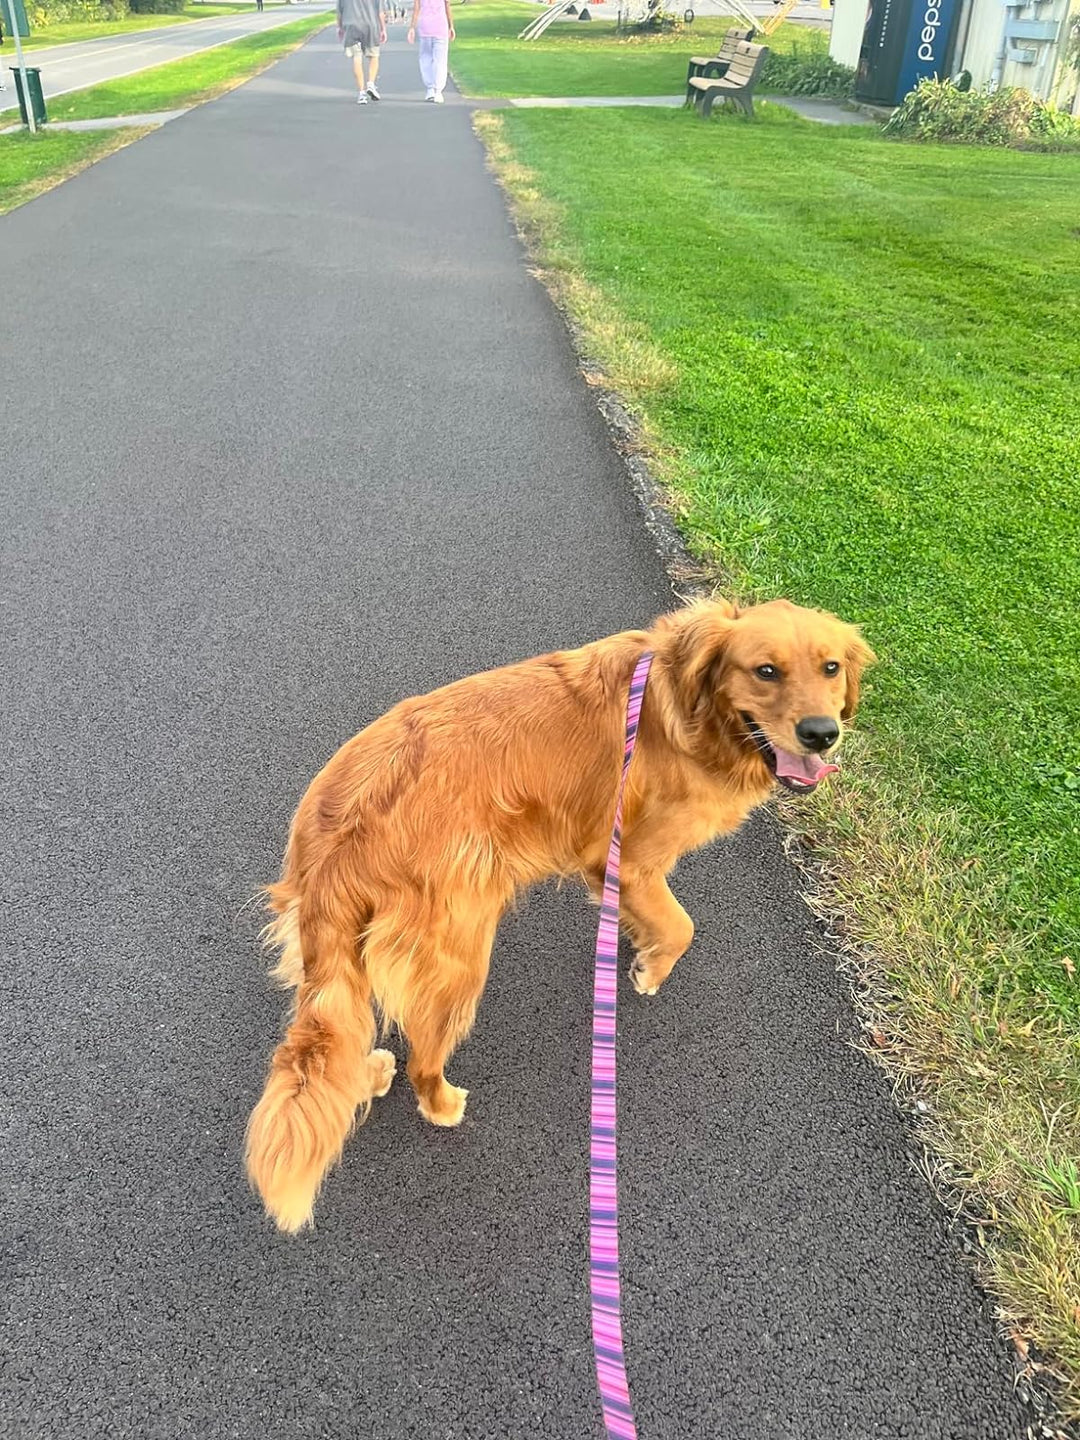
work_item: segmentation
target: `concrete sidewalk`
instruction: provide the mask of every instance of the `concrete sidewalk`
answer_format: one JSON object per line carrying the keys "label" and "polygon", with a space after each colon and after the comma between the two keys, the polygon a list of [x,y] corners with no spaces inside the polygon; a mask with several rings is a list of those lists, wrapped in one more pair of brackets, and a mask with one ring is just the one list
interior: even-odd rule
{"label": "concrete sidewalk", "polygon": [[[599,1434],[587,1308],[588,1039],[594,910],[575,887],[541,890],[503,925],[476,1031],[449,1068],[472,1097],[460,1132],[432,1131],[400,1082],[351,1141],[320,1202],[315,1230],[288,1242],[268,1229],[241,1172],[242,1134],[286,1007],[267,982],[252,894],[277,872],[292,809],[311,776],[340,742],[396,700],[471,671],[645,622],[672,602],[671,589],[558,315],[530,272],[464,107],[423,105],[414,52],[387,47],[381,104],[355,105],[350,70],[332,38],[322,36],[246,86],[194,111],[0,220],[7,288],[0,346],[4,391],[0,597],[7,622],[0,694],[5,824],[0,828],[3,1244],[0,1434],[28,1440],[581,1440]],[[620,1165],[627,1350],[642,1440],[1010,1440],[1028,1435],[1007,1350],[910,1154],[886,1080],[855,1051],[851,1005],[770,822],[761,821],[680,867],[673,884],[699,926],[694,946],[655,1001],[621,990]]]}
{"label": "concrete sidewalk", "polygon": [[[185,108],[74,121],[48,122],[48,131],[66,131],[81,132],[133,128],[155,127],[163,125],[188,113],[189,106]],[[17,133],[24,127],[20,124],[0,129],[0,135]]]}
{"label": "concrete sidewalk", "polygon": [[[603,108],[622,107],[679,108],[687,102],[684,94],[667,96],[603,97],[527,97],[506,99],[501,105],[511,108]],[[863,125],[875,123],[873,119],[863,112],[851,109],[839,102],[811,97],[790,97],[770,94],[755,96],[755,106],[778,105],[793,110],[804,118],[827,125]],[[484,108],[495,108],[489,104]]]}

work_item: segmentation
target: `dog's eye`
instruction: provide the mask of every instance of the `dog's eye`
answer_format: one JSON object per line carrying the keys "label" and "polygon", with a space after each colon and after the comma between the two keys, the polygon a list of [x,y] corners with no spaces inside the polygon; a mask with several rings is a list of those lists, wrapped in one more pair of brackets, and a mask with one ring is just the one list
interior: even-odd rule
{"label": "dog's eye", "polygon": [[826,676],[836,676],[840,670],[840,663],[836,661],[827,661],[824,666],[824,672]]}
{"label": "dog's eye", "polygon": [[761,680],[771,681],[779,678],[779,673],[778,668],[770,664],[765,664],[755,667],[755,673]]}

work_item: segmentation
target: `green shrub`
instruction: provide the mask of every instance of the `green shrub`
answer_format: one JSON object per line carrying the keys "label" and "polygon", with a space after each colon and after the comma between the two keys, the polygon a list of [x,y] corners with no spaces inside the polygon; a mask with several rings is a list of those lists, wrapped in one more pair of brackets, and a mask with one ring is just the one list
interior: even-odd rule
{"label": "green shrub", "polygon": [[51,25],[71,22],[116,20],[124,18],[129,12],[127,0],[33,0],[25,6],[32,31],[47,28]]}
{"label": "green shrub", "polygon": [[813,95],[838,99],[851,99],[854,94],[855,71],[837,62],[826,52],[818,48],[807,48],[795,43],[788,52],[779,52],[771,48],[762,72],[761,88],[775,93],[789,95]]}
{"label": "green shrub", "polygon": [[992,92],[987,90],[961,90],[948,80],[924,79],[910,92],[883,127],[884,133],[916,140],[961,143],[1028,149],[1080,149],[1080,121],[1055,109],[1023,88],[1005,87]]}
{"label": "green shrub", "polygon": [[181,13],[187,0],[129,0],[130,9],[132,13],[141,14],[168,14]]}

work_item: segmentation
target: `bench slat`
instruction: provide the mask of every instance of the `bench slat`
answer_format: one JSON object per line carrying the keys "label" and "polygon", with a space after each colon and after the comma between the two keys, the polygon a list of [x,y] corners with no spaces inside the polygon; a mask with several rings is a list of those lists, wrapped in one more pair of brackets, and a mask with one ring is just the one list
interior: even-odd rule
{"label": "bench slat", "polygon": [[721,60],[730,60],[734,55],[739,45],[747,42],[748,31],[740,30],[735,30],[727,32],[721,43],[716,54],[707,56],[696,55],[690,57],[689,64],[694,65],[702,65]]}

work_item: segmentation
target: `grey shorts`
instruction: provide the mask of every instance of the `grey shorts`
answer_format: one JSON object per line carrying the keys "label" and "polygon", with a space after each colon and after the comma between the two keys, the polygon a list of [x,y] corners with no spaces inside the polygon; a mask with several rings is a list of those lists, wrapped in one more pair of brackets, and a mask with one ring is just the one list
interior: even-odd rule
{"label": "grey shorts", "polygon": [[378,32],[374,27],[350,25],[346,27],[344,37],[345,55],[352,59],[358,52],[366,58],[373,58],[379,56],[379,39]]}

